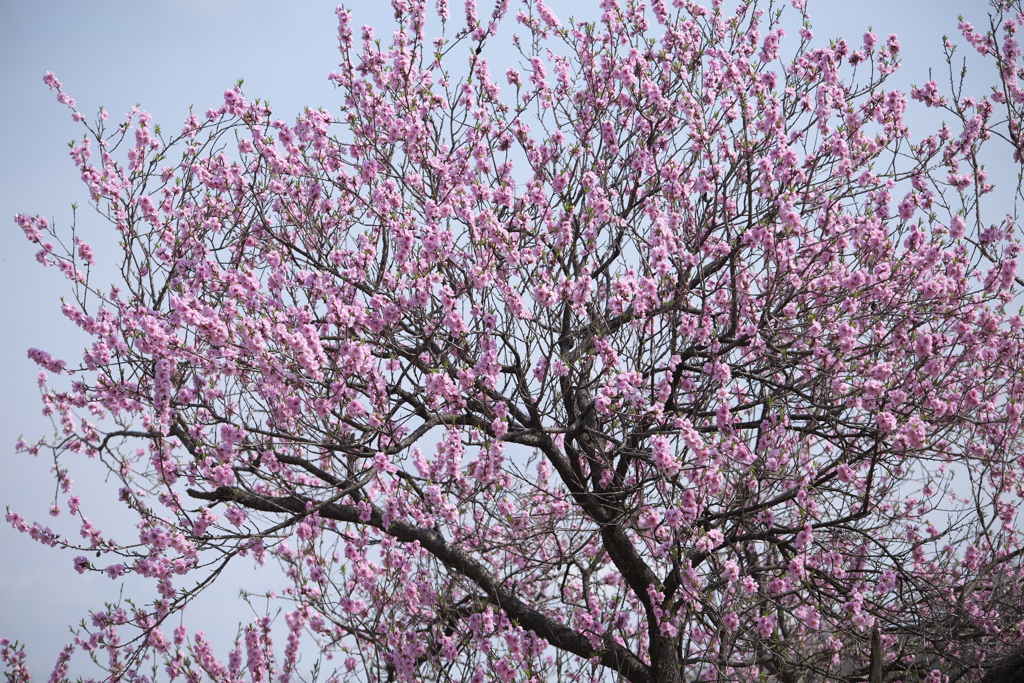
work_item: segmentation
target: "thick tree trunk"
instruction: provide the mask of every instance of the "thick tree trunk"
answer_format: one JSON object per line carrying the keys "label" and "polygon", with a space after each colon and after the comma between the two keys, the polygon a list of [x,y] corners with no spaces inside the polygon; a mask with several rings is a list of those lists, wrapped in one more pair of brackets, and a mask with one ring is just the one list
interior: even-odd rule
{"label": "thick tree trunk", "polygon": [[676,639],[663,637],[651,638],[650,652],[651,666],[651,683],[681,683],[682,679],[681,664],[679,660]]}

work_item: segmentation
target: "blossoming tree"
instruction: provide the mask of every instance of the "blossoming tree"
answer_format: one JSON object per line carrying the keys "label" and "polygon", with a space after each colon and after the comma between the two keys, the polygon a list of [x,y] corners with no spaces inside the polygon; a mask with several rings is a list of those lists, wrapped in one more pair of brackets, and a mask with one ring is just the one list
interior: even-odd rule
{"label": "blossoming tree", "polygon": [[[431,15],[419,0],[394,0],[397,28],[388,46],[339,9],[341,115],[308,109],[289,125],[233,88],[220,107],[166,135],[140,110],[114,128],[98,119],[71,151],[98,211],[119,234],[121,280],[99,283],[91,247],[73,231],[25,214],[16,218],[44,265],[60,268],[74,289],[63,313],[94,339],[78,361],[67,363],[34,349],[31,358],[61,380],[42,392],[56,435],[22,448],[52,455],[83,540],[70,540],[9,510],[7,521],[48,545],[83,548],[75,569],[151,578],[154,598],[97,611],[57,663],[59,681],[75,649],[90,653],[114,679],[285,680],[314,670],[299,654],[303,638],[325,655],[317,670],[342,681],[938,681],[976,677],[1024,637],[1020,531],[1023,320],[1012,313],[1019,245],[1012,216],[991,220],[981,147],[1002,137],[1020,161],[1019,2],[997,3],[989,30],[960,26],[974,49],[995,62],[1001,86],[984,97],[949,96],[933,81],[904,94],[884,89],[901,50],[896,38],[816,46],[800,1],[784,42],[783,13],[745,0],[737,6],[603,0],[598,21],[563,23],[539,0],[502,24],[508,3],[453,19],[444,0]],[[188,635],[175,616],[231,562],[279,563],[286,571],[288,644],[275,657],[268,618],[243,625],[236,649],[219,660],[202,633]],[[99,457],[121,483],[119,501],[137,520],[138,536],[114,539],[90,523],[66,472],[81,456]],[[516,66],[496,77],[486,61],[496,35],[517,20]],[[915,139],[903,121],[908,106],[938,107],[955,123]],[[27,680],[22,651],[2,640],[9,680]],[[78,120],[85,121],[52,73],[46,80]]]}

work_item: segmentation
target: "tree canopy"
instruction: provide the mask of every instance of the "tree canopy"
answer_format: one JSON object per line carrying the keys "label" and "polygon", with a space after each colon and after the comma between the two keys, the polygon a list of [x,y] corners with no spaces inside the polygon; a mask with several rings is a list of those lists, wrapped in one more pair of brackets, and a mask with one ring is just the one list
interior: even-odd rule
{"label": "tree canopy", "polygon": [[[1016,313],[1020,243],[1014,206],[992,206],[984,152],[1021,162],[1020,1],[994,2],[989,28],[960,23],[963,37],[998,73],[998,88],[971,96],[948,39],[949,82],[930,81],[905,93],[885,88],[901,54],[897,38],[817,41],[801,0],[782,10],[772,3],[602,0],[595,21],[562,21],[539,0],[510,17],[507,1],[480,15],[472,0],[453,18],[445,1],[394,0],[396,30],[384,41],[339,8],[339,112],[307,109],[290,124],[236,86],[216,108],[168,134],[138,109],[122,123],[88,122],[52,73],[45,80],[87,132],[71,149],[95,206],[121,240],[120,262],[100,265],[77,230],[29,214],[16,217],[43,265],[58,268],[72,284],[62,312],[93,338],[79,361],[28,352],[55,380],[40,380],[56,434],[21,448],[51,455],[83,540],[70,540],[9,510],[6,521],[48,545],[83,548],[75,569],[151,578],[156,595],[96,612],[56,665],[60,680],[74,651],[86,651],[114,680],[322,678],[365,681],[973,681],[1007,663],[1024,636],[1020,528],[1024,320]],[[275,653],[268,616],[242,626],[236,650],[219,659],[201,633],[188,634],[176,616],[232,561],[283,566],[288,643]],[[81,455],[101,458],[119,484],[119,501],[138,523],[138,537],[110,538],[84,515],[95,492],[72,491],[68,471]],[[926,135],[911,135],[904,120],[910,107],[941,109],[950,122]],[[28,680],[20,649],[0,640],[10,682]],[[511,34],[516,63],[497,75],[488,57]],[[303,639],[325,656],[316,666],[298,654]]]}

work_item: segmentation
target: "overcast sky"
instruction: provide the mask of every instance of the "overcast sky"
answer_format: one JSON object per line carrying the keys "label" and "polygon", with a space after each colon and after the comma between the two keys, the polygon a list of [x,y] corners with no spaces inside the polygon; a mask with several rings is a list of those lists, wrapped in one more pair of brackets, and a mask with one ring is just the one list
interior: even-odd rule
{"label": "overcast sky", "polygon": [[[55,490],[47,462],[14,453],[13,445],[20,435],[32,440],[51,431],[41,414],[36,385],[37,367],[26,358],[26,348],[38,347],[69,360],[78,358],[85,339],[58,311],[66,283],[56,271],[43,269],[33,260],[33,250],[11,219],[18,212],[44,215],[65,226],[71,221],[71,203],[79,203],[78,227],[89,241],[109,227],[91,214],[87,194],[68,158],[66,143],[81,132],[41,81],[45,70],[54,71],[83,113],[90,114],[103,105],[115,120],[138,103],[170,130],[178,130],[192,103],[199,113],[222,103],[222,92],[244,76],[246,96],[270,101],[279,117],[290,119],[305,106],[324,107],[337,113],[341,100],[325,78],[336,66],[336,24],[332,0],[299,0],[287,3],[264,0],[0,0],[0,204],[0,320],[4,320],[0,345],[0,503],[76,537],[77,529],[66,515],[53,521],[46,515]],[[47,677],[57,652],[69,638],[67,627],[107,601],[116,599],[121,584],[93,575],[77,575],[70,564],[74,554],[46,549],[2,523],[0,527],[0,635],[29,643],[29,661],[36,677]],[[857,44],[869,24],[881,36],[897,32],[903,45],[904,67],[898,84],[924,83],[931,65],[942,76],[941,35],[957,36],[957,13],[983,25],[987,2],[976,0],[810,0],[811,15],[817,41],[840,35]],[[189,615],[189,626],[210,631],[224,656],[238,621],[249,619],[236,597],[239,582],[270,588],[276,581],[261,583],[251,572],[228,575],[220,589]],[[391,3],[379,0],[355,8],[355,24],[376,24],[379,36],[390,34]],[[95,493],[105,485],[100,472],[85,461],[72,475],[85,502],[117,495]],[[562,15],[593,16],[597,0],[552,3]],[[86,515],[116,526],[118,507],[87,507]],[[452,18],[461,16],[457,0],[452,0]]]}

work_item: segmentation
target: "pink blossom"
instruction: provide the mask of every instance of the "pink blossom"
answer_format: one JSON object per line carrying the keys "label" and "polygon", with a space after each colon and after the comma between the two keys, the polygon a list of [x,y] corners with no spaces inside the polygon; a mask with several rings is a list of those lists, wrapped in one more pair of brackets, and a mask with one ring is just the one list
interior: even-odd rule
{"label": "pink blossom", "polygon": [[241,508],[234,506],[228,506],[225,510],[225,517],[236,527],[241,528],[246,519],[246,514]]}
{"label": "pink blossom", "polygon": [[[352,679],[643,680],[676,675],[719,680],[779,678],[782,659],[793,680],[834,678],[871,669],[871,632],[906,656],[885,658],[888,678],[943,680],[968,658],[939,615],[959,614],[977,652],[1008,653],[1024,618],[1016,496],[1021,489],[1024,320],[1014,314],[1021,246],[1016,220],[985,200],[996,177],[1013,188],[1015,175],[980,168],[1021,157],[1020,15],[993,5],[991,36],[964,21],[960,30],[996,79],[994,96],[966,76],[953,101],[941,78],[902,93],[890,83],[903,49],[895,36],[817,41],[803,1],[778,16],[768,2],[601,1],[590,16],[562,24],[545,2],[533,0],[505,27],[506,0],[479,14],[476,2],[465,3],[465,24],[450,25],[448,1],[393,0],[394,27],[354,29],[349,11],[337,10],[339,114],[309,107],[291,120],[237,86],[175,133],[135,107],[119,125],[91,123],[69,153],[98,219],[86,226],[21,214],[14,218],[40,263],[64,275],[63,314],[88,338],[79,360],[62,361],[34,348],[42,410],[55,423],[52,437],[20,439],[15,449],[52,468],[57,499],[39,501],[56,516],[65,500],[79,533],[68,538],[9,509],[6,522],[38,543],[73,550],[73,569],[149,579],[151,596],[99,611],[73,641],[113,677],[143,681],[151,668],[171,678],[286,682],[316,674],[304,640]],[[226,564],[279,564],[232,649],[178,624],[196,589],[231,580]],[[73,469],[93,465],[105,475],[129,537],[103,534],[71,493]],[[27,681],[20,650],[0,640],[4,667]],[[948,123],[921,132],[916,112],[941,107]],[[67,107],[75,104],[49,72],[44,81]],[[68,653],[54,669],[54,682],[66,678]],[[96,255],[120,264],[107,274]]]}

